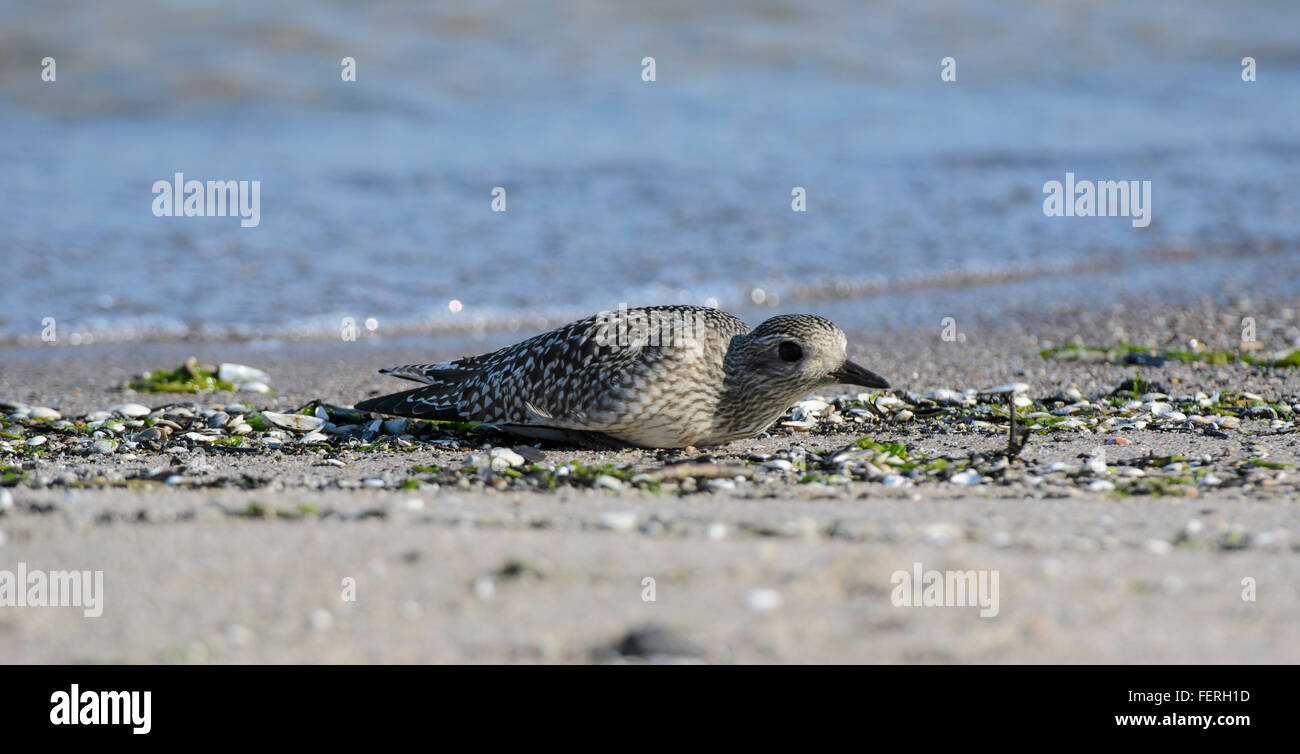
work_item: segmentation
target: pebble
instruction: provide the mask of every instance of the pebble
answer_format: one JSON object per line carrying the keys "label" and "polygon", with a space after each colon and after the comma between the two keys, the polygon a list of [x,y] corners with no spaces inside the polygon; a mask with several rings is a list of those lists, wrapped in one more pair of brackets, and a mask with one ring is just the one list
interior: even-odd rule
{"label": "pebble", "polygon": [[62,418],[61,414],[57,411],[51,408],[45,407],[36,407],[31,409],[29,416],[33,419],[52,421],[57,420]]}
{"label": "pebble", "polygon": [[517,445],[512,449],[527,461],[536,464],[540,464],[546,460],[546,456],[544,452],[537,448],[526,445]]}
{"label": "pebble", "polygon": [[496,591],[495,580],[490,574],[484,574],[475,578],[471,587],[473,593],[476,598],[482,600],[487,600],[492,599]]}
{"label": "pebble", "polygon": [[105,439],[97,440],[91,445],[90,453],[97,454],[110,454],[114,452],[116,448],[115,442]]}
{"label": "pebble", "polygon": [[1145,543],[1145,547],[1148,552],[1155,555],[1166,555],[1172,550],[1172,546],[1168,541],[1157,539],[1150,539]]}
{"label": "pebble", "polygon": [[671,628],[652,624],[630,630],[611,644],[610,648],[613,653],[623,657],[646,658],[683,658],[698,657],[704,654],[703,650]]}
{"label": "pebble", "polygon": [[382,488],[386,486],[386,484],[384,480],[377,478],[367,478],[362,481],[363,486],[371,488]]}
{"label": "pebble", "polygon": [[515,468],[523,466],[526,462],[525,458],[509,448],[497,447],[490,450],[490,465],[493,470],[499,471],[509,468]]}
{"label": "pebble", "polygon": [[235,648],[242,648],[248,646],[253,641],[254,635],[252,630],[240,624],[229,624],[222,630],[223,638],[228,645]]}
{"label": "pebble", "polygon": [[323,608],[317,608],[310,613],[308,620],[308,627],[315,631],[326,631],[333,625],[334,619],[333,615],[327,610]]}
{"label": "pebble", "polygon": [[131,435],[129,439],[134,442],[161,442],[166,436],[162,428],[154,426]]}
{"label": "pebble", "polygon": [[638,521],[638,514],[633,511],[609,511],[600,514],[597,523],[599,528],[622,532],[634,531]]}
{"label": "pebble", "polygon": [[728,529],[725,524],[718,522],[713,522],[706,528],[706,537],[711,541],[719,541],[725,539],[728,534]]}
{"label": "pebble", "polygon": [[44,435],[36,435],[26,440],[24,444],[30,447],[38,447],[46,443],[47,439]]}
{"label": "pebble", "polygon": [[923,529],[922,536],[928,541],[936,545],[945,546],[965,539],[965,531],[960,527],[954,524],[945,522],[928,525]]}
{"label": "pebble", "polygon": [[1109,492],[1115,490],[1115,484],[1108,480],[1101,479],[1093,481],[1089,484],[1088,489],[1094,492]]}
{"label": "pebble", "polygon": [[603,474],[596,477],[593,483],[593,487],[600,489],[621,490],[626,486],[620,479],[610,475]]}
{"label": "pebble", "polygon": [[896,474],[888,474],[881,478],[881,484],[888,488],[898,488],[911,485],[911,482],[906,478]]}
{"label": "pebble", "polygon": [[968,470],[952,475],[949,479],[950,483],[967,486],[978,485],[982,480],[982,476],[976,471],[972,470]]}
{"label": "pebble", "polygon": [[784,600],[780,592],[772,589],[755,589],[748,592],[745,597],[745,605],[749,610],[757,612],[773,611],[781,608],[784,604]]}
{"label": "pebble", "polygon": [[230,415],[222,411],[217,411],[209,416],[206,423],[209,428],[219,429],[224,428],[230,419]]}
{"label": "pebble", "polygon": [[793,469],[793,465],[790,461],[783,459],[774,459],[764,462],[761,466],[762,469],[767,470],[772,470],[784,472],[788,472]]}
{"label": "pebble", "polygon": [[386,434],[396,436],[401,435],[406,433],[409,427],[409,420],[405,418],[397,418],[384,421],[383,425],[383,430]]}
{"label": "pebble", "polygon": [[1237,429],[1239,426],[1241,421],[1238,417],[1232,416],[1224,416],[1217,419],[1216,422],[1219,427],[1225,429]]}
{"label": "pebble", "polygon": [[136,419],[148,416],[153,410],[141,404],[135,403],[127,403],[112,407],[110,410],[119,415],[127,418]]}

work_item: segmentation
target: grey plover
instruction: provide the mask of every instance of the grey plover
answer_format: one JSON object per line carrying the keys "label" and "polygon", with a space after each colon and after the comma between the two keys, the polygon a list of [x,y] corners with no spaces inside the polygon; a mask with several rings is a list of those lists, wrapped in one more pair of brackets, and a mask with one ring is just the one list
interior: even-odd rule
{"label": "grey plover", "polygon": [[379,372],[425,384],[415,389],[360,401],[357,409],[408,417],[489,424],[520,435],[597,446],[664,448],[717,445],[758,434],[779,418],[791,405],[814,390],[838,383],[885,389],[887,380],[847,359],[844,331],[825,318],[804,314],[774,316],[752,330],[736,316],[711,308],[687,306],[661,306],[605,312],[555,329],[490,353],[446,362],[392,367]]}

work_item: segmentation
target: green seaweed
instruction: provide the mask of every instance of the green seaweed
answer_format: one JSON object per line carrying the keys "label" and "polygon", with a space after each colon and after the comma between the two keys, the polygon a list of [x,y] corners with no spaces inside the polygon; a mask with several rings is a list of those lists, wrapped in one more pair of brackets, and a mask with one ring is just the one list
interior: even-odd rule
{"label": "green seaweed", "polygon": [[1253,366],[1269,368],[1294,367],[1300,366],[1300,350],[1294,351],[1283,357],[1276,359],[1259,358],[1251,354],[1225,351],[1211,351],[1195,352],[1178,349],[1161,349],[1126,343],[1121,343],[1114,347],[1086,346],[1071,344],[1040,350],[1039,354],[1044,360],[1059,359],[1066,355],[1087,354],[1099,360],[1122,362],[1127,354],[1145,354],[1186,363],[1199,362],[1215,365],[1226,365],[1232,363],[1243,363]]}
{"label": "green seaweed", "polygon": [[906,444],[899,442],[893,442],[881,443],[870,438],[863,437],[856,441],[857,448],[864,449],[873,449],[898,458],[907,459],[909,456],[909,450]]}
{"label": "green seaweed", "polygon": [[163,393],[198,393],[235,390],[235,386],[231,383],[219,380],[213,372],[200,365],[193,357],[174,369],[156,370],[130,382],[128,386],[138,392]]}

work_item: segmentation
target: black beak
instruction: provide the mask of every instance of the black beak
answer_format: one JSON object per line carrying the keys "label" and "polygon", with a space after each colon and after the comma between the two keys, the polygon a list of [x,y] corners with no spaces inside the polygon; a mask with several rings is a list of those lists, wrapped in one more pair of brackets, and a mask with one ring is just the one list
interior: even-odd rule
{"label": "black beak", "polygon": [[887,389],[891,386],[883,377],[852,362],[846,360],[840,368],[830,373],[837,384],[849,384],[872,388]]}

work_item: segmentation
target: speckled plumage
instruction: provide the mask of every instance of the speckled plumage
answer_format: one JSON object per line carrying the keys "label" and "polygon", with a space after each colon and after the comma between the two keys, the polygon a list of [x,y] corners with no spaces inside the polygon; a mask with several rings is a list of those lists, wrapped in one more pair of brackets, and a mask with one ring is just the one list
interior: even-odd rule
{"label": "speckled plumage", "polygon": [[[600,313],[490,353],[447,362],[394,367],[380,372],[424,383],[416,389],[356,403],[358,409],[425,419],[456,420],[496,425],[524,435],[591,444],[624,444],[645,447],[681,447],[719,444],[760,433],[796,401],[818,387],[841,382],[888,388],[883,379],[847,361],[845,335],[832,322],[812,315],[784,315],[771,318],[752,331],[740,319],[715,309],[689,306],[662,306]],[[801,355],[796,363],[785,359],[797,349]]]}

